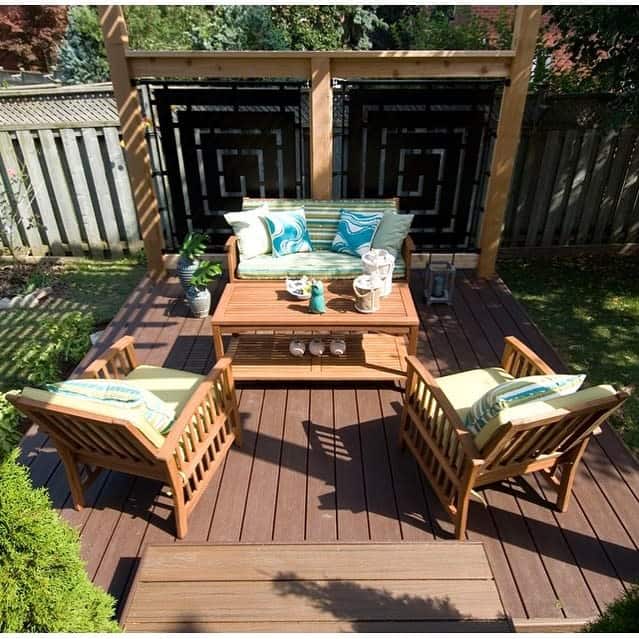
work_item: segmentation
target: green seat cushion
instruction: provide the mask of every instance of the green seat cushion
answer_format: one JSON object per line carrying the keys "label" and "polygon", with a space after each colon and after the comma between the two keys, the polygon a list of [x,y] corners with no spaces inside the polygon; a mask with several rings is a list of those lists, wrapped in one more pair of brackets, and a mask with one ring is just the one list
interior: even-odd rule
{"label": "green seat cushion", "polygon": [[396,214],[398,200],[393,198],[325,200],[274,198],[244,198],[242,207],[246,211],[254,210],[267,203],[270,212],[293,210],[303,206],[304,210],[309,237],[314,251],[324,250],[329,252],[337,231],[341,208],[357,212],[378,212]]}
{"label": "green seat cushion", "polygon": [[486,393],[500,384],[513,379],[504,369],[497,367],[482,369],[475,369],[444,376],[437,379],[438,384],[463,422],[472,405]]}
{"label": "green seat cushion", "polygon": [[[277,257],[270,255],[263,255],[240,261],[238,265],[237,274],[240,279],[284,279],[288,277],[298,277],[305,275],[321,279],[351,279],[362,273],[361,259],[351,255],[333,252],[326,250],[320,250],[307,253],[300,253]],[[406,273],[405,262],[398,257],[393,274],[394,279],[400,279],[405,277]]]}
{"label": "green seat cushion", "polygon": [[188,401],[205,378],[205,376],[185,371],[148,365],[139,365],[124,379],[137,387],[145,389],[153,393],[173,409],[177,417]]}

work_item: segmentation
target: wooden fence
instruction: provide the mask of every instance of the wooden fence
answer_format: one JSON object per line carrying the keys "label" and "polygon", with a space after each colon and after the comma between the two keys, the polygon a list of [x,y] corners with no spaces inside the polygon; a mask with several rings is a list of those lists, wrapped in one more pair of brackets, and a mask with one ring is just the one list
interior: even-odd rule
{"label": "wooden fence", "polygon": [[[3,94],[0,107],[0,134],[0,196],[7,193],[13,198],[8,174],[24,167],[33,191],[32,199],[14,198],[22,221],[38,220],[38,225],[23,224],[15,244],[30,249],[33,255],[75,256],[120,257],[126,251],[134,253],[142,247],[126,164],[120,142],[117,114],[108,107],[112,100],[109,88],[103,93],[101,88],[93,101],[86,100],[86,94],[71,90],[67,94],[39,96],[43,89],[12,92],[10,99]],[[104,103],[96,117],[95,109],[106,96]],[[60,90],[48,89],[55,94]]]}
{"label": "wooden fence", "polygon": [[523,130],[508,208],[502,245],[505,253],[520,254],[522,248],[534,253],[542,249],[549,253],[602,249],[630,249],[639,242],[639,129],[631,127],[617,129],[606,127],[601,121],[608,100],[587,100],[556,98],[540,107],[533,97],[529,102],[529,114]]}

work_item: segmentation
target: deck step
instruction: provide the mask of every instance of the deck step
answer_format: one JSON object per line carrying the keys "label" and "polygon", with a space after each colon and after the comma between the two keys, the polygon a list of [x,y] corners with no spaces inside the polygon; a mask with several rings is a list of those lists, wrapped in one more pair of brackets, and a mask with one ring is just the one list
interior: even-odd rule
{"label": "deck step", "polygon": [[460,630],[493,632],[511,630],[482,544],[465,542],[405,543],[264,544],[204,545],[179,544],[147,546],[121,620],[127,631],[179,632],[184,631],[326,631],[409,631],[414,632]]}

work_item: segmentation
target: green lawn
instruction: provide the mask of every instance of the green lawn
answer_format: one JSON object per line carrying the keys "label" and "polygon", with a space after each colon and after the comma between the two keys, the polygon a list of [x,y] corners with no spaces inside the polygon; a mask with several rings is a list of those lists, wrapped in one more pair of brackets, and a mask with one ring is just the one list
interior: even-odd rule
{"label": "green lawn", "polygon": [[[574,371],[586,373],[589,384],[609,383],[617,386],[635,384],[639,381],[639,257],[605,257],[572,259],[517,259],[500,261],[497,271],[519,300],[524,304],[532,318]],[[639,399],[635,393],[624,405],[621,416],[612,420],[615,427],[634,451],[639,451]]]}
{"label": "green lawn", "polygon": [[64,268],[46,276],[38,285],[53,285],[54,293],[46,302],[34,309],[0,311],[0,392],[23,385],[25,373],[20,362],[13,356],[16,350],[25,339],[35,336],[44,338],[42,327],[43,321],[49,318],[62,317],[74,311],[92,313],[96,325],[101,326],[108,322],[117,312],[128,295],[144,274],[145,268],[138,260],[129,259],[114,261],[89,260],[67,263]]}

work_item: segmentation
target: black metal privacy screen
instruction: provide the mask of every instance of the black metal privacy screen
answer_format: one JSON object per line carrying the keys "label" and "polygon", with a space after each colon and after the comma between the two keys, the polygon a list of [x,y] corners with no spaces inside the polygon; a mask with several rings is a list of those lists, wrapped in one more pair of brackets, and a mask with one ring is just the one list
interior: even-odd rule
{"label": "black metal privacy screen", "polygon": [[[494,132],[497,83],[424,83],[398,82],[340,82],[334,88],[334,197],[399,197],[401,211],[415,215],[411,234],[418,247],[439,250],[474,250]],[[219,249],[231,231],[223,218],[224,211],[240,210],[243,197],[310,197],[308,86],[301,82],[188,82],[170,83],[147,82],[139,84],[143,105],[151,123],[149,137],[154,179],[169,248],[174,248],[190,229],[209,233],[212,249]]]}

